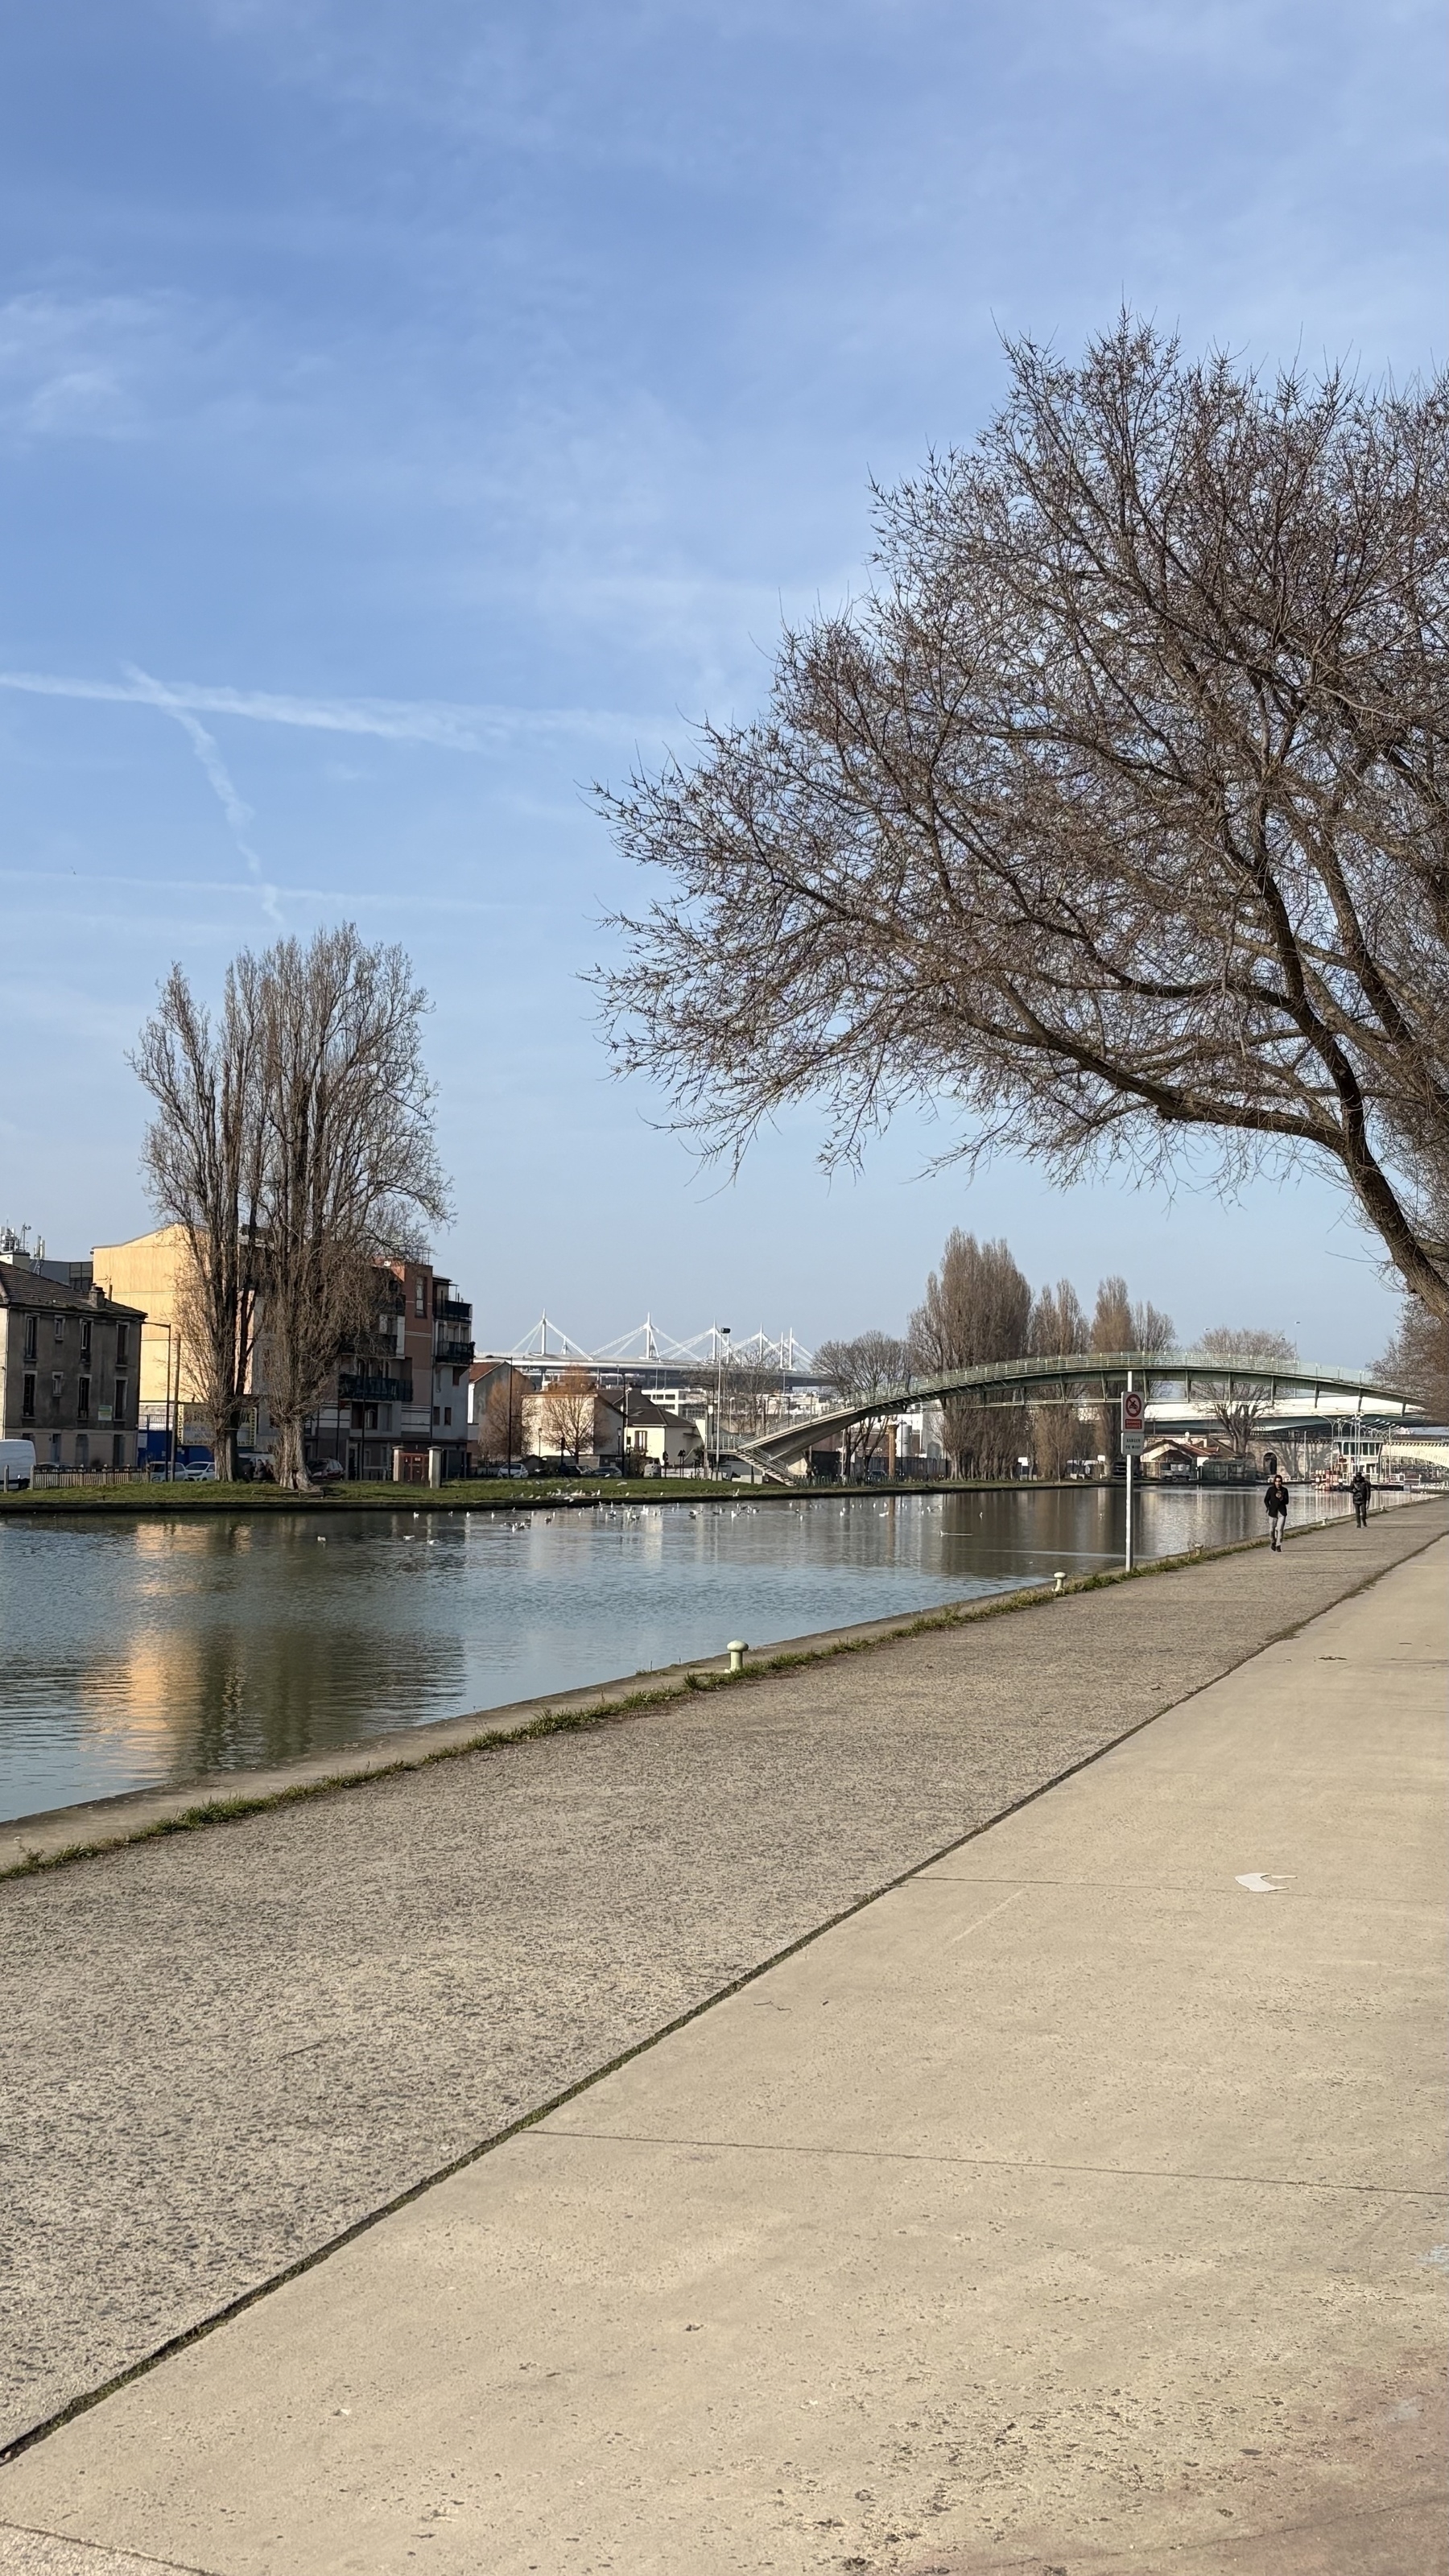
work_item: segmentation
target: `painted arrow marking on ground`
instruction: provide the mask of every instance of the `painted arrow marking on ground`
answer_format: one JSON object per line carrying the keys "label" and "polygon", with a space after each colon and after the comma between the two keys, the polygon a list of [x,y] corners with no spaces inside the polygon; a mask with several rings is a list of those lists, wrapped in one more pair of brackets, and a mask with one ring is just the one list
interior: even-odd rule
{"label": "painted arrow marking on ground", "polygon": [[1237,1875],[1235,1883],[1248,1892],[1259,1893],[1271,1893],[1278,1892],[1292,1881],[1287,1878],[1267,1875],[1255,1871]]}

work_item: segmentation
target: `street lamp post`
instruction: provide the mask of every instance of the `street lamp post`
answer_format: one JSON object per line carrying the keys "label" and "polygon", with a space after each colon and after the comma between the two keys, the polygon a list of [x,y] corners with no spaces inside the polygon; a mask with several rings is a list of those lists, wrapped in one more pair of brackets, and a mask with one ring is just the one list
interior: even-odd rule
{"label": "street lamp post", "polygon": [[716,1405],[715,1428],[716,1432],[715,1449],[715,1470],[718,1478],[722,1451],[722,1390],[723,1354],[720,1347],[721,1341],[727,1345],[729,1341],[731,1328],[716,1326]]}

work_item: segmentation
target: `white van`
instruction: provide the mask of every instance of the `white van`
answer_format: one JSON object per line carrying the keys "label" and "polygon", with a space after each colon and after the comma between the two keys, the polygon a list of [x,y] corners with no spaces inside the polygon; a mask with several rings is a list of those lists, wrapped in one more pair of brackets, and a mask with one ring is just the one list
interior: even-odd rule
{"label": "white van", "polygon": [[0,1439],[0,1491],[24,1490],[32,1486],[36,1461],[35,1447],[30,1439]]}

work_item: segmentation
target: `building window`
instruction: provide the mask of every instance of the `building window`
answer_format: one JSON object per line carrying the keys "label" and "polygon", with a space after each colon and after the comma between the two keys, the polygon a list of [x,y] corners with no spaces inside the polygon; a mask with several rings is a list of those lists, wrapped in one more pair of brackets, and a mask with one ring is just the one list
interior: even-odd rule
{"label": "building window", "polygon": [[443,1419],[445,1426],[451,1426],[452,1422],[452,1407],[447,1405],[444,1409]]}
{"label": "building window", "polygon": [[57,1433],[51,1436],[50,1443],[50,1464],[60,1466],[63,1462],[62,1435]]}
{"label": "building window", "polygon": [[28,1373],[23,1377],[22,1388],[22,1419],[31,1421],[35,1419],[36,1399],[36,1376],[32,1373]]}
{"label": "building window", "polygon": [[120,1469],[124,1463],[124,1445],[123,1436],[118,1433],[112,1435],[111,1450],[111,1463],[113,1468]]}
{"label": "building window", "polygon": [[86,1468],[89,1464],[89,1448],[88,1435],[82,1433],[77,1435],[75,1447],[75,1464],[77,1468]]}
{"label": "building window", "polygon": [[117,1419],[124,1419],[127,1401],[128,1387],[126,1379],[119,1377],[115,1380],[114,1399],[114,1411]]}
{"label": "building window", "polygon": [[25,1317],[24,1342],[24,1358],[27,1363],[35,1362],[37,1355],[37,1334],[38,1318],[32,1314]]}
{"label": "building window", "polygon": [[81,1355],[83,1363],[89,1363],[92,1350],[92,1321],[88,1318],[83,1318],[80,1327],[80,1339]]}
{"label": "building window", "polygon": [[426,1282],[420,1275],[415,1282],[415,1313],[417,1317],[424,1317],[426,1313]]}
{"label": "building window", "polygon": [[77,1420],[82,1422],[89,1421],[90,1412],[91,1378],[83,1374],[78,1380]]}
{"label": "building window", "polygon": [[118,1366],[126,1366],[129,1358],[129,1324],[123,1320],[117,1324],[116,1361]]}
{"label": "building window", "polygon": [[440,1408],[434,1404],[432,1411],[432,1422],[435,1427],[439,1425],[440,1417]]}
{"label": "building window", "polygon": [[367,1408],[366,1428],[370,1431],[376,1432],[379,1427],[379,1409],[376,1405],[372,1405]]}
{"label": "building window", "polygon": [[64,1341],[66,1318],[62,1313],[56,1313],[53,1319],[53,1338],[58,1345]]}
{"label": "building window", "polygon": [[64,1376],[62,1371],[57,1370],[52,1373],[51,1380],[51,1397],[53,1406],[58,1406],[62,1400],[64,1388]]}

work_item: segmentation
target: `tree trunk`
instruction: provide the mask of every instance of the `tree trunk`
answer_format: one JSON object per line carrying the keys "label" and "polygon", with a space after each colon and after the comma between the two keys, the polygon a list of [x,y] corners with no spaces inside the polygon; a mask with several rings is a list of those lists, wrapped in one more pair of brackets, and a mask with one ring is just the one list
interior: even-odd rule
{"label": "tree trunk", "polygon": [[273,1460],[275,1482],[280,1489],[306,1493],[315,1490],[306,1467],[300,1418],[277,1424]]}

